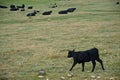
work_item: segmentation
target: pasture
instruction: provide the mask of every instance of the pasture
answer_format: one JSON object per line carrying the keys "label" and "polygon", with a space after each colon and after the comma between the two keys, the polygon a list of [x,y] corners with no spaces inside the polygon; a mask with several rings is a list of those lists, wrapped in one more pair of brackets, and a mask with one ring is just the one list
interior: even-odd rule
{"label": "pasture", "polygon": [[[25,4],[25,11],[10,11],[9,8],[5,9],[0,8],[0,80],[46,80],[47,77],[50,80],[60,80],[61,77],[65,77],[65,80],[70,80],[67,76],[68,72],[73,74],[72,80],[91,80],[91,75],[96,77],[99,75],[101,80],[120,80],[120,5],[115,3],[120,0],[1,0],[0,5],[5,5],[9,7],[12,4],[18,5]],[[102,70],[100,64],[97,62],[95,70],[93,73],[91,72],[92,64],[88,63],[85,64],[85,71],[83,72],[81,71],[82,65],[76,65],[74,69],[70,72],[69,70],[72,64],[73,60],[67,58],[68,50],[72,50],[75,49],[76,51],[89,49],[94,47],[97,47],[99,50],[99,54],[102,60],[105,67],[105,71]],[[72,13],[64,14],[58,14],[59,11],[67,9],[75,6],[76,10]],[[42,69],[46,70],[46,74],[43,79],[38,78],[38,72]],[[33,12],[34,10],[38,10],[41,12],[36,14],[36,16],[30,17],[25,16],[30,12]],[[49,11],[52,10],[51,15],[42,15],[41,13],[45,11]],[[56,8],[49,8],[49,5],[54,3],[58,4]],[[28,6],[33,6],[33,9],[30,10],[26,8]]]}

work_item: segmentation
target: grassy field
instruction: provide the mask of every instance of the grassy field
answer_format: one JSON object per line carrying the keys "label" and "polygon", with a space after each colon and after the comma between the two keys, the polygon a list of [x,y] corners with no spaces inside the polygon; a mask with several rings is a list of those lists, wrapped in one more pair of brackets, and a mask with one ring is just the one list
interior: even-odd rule
{"label": "grassy field", "polygon": [[[68,72],[69,73],[73,74],[72,80],[92,80],[91,75],[96,77],[100,74],[100,80],[120,80],[120,5],[116,5],[116,2],[120,0],[64,0],[11,0],[1,0],[0,5],[8,5],[13,4],[20,5],[24,3],[27,6],[31,5],[34,7],[32,11],[27,9],[23,12],[19,11],[13,12],[9,11],[9,9],[0,9],[0,80],[46,80],[47,77],[50,80],[60,80],[61,77],[65,77],[65,80],[71,80],[67,76]],[[90,72],[92,67],[91,63],[86,63],[85,68],[85,72],[82,72],[81,65],[76,65],[70,73],[69,70],[72,64],[73,60],[67,58],[67,50],[75,49],[76,51],[89,49],[94,47],[97,47],[99,50],[101,59],[103,60],[104,64],[106,70],[104,72],[98,62],[96,66],[95,72],[92,73]],[[77,8],[75,12],[63,15],[58,15],[58,11],[63,10],[70,7],[75,7]],[[33,12],[33,10],[39,10],[41,11],[34,17],[29,18],[25,16],[29,12]],[[40,69],[44,69],[47,73],[44,78],[40,79],[38,77],[38,73]],[[46,16],[41,15],[42,11],[43,12],[47,10],[51,10],[54,12],[50,15]],[[50,3],[57,3],[58,7],[56,8],[49,8]]]}

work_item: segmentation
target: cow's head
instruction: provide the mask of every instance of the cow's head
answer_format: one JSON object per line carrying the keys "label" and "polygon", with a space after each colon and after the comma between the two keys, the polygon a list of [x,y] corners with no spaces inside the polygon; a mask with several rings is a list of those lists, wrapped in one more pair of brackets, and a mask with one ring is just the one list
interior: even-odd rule
{"label": "cow's head", "polygon": [[75,52],[74,48],[71,52],[69,49],[68,54],[67,58],[68,57],[69,58],[73,57],[73,56]]}

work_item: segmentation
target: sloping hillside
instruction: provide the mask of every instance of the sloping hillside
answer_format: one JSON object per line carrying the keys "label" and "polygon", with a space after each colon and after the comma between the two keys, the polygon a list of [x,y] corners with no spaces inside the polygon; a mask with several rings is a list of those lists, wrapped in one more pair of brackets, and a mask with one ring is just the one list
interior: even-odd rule
{"label": "sloping hillside", "polygon": [[[0,8],[0,80],[48,80],[60,80],[61,78],[66,80],[70,80],[68,73],[73,75],[72,80],[91,80],[94,78],[104,80],[120,80],[120,52],[119,54],[120,46],[120,8],[120,4],[115,4],[120,0],[17,0],[1,0],[0,5],[9,7],[7,8]],[[95,72],[90,73],[92,67],[91,62],[85,63],[85,72],[82,72],[82,68],[81,64],[76,65],[71,72],[69,70],[72,65],[73,59],[68,59],[67,56],[68,50],[72,50],[81,51],[89,49],[95,47],[99,48],[99,53],[105,67],[105,71],[102,70],[99,63],[96,64]],[[20,6],[25,3],[25,11],[20,11],[20,9],[16,11],[10,11],[10,5]],[[59,14],[57,13],[62,10],[66,10],[69,8],[76,8],[76,11],[66,14]],[[42,78],[37,77],[40,69],[44,69],[46,71],[46,75]],[[29,16],[31,17],[25,16],[29,13],[33,13],[35,10],[40,11],[34,16]],[[51,15],[42,15],[42,13],[46,11],[51,11],[52,11]],[[55,4],[58,6],[54,8],[49,7]],[[32,9],[28,9],[29,5],[33,7]]]}

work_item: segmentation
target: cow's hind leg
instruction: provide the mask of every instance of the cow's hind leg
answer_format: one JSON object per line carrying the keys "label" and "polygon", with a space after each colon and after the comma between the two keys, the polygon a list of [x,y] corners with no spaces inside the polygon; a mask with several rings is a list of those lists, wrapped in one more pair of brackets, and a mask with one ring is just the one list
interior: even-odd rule
{"label": "cow's hind leg", "polygon": [[102,69],[105,70],[103,65],[103,61],[101,59],[97,59],[97,60],[101,65]]}
{"label": "cow's hind leg", "polygon": [[84,68],[85,62],[82,62],[82,72],[84,72]]}
{"label": "cow's hind leg", "polygon": [[96,64],[95,60],[92,60],[93,67],[91,72],[95,72],[94,71]]}

